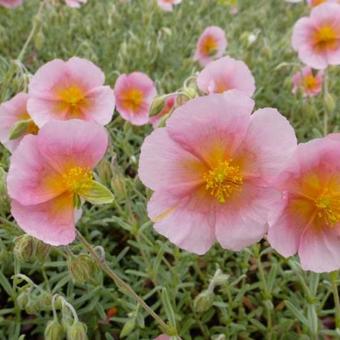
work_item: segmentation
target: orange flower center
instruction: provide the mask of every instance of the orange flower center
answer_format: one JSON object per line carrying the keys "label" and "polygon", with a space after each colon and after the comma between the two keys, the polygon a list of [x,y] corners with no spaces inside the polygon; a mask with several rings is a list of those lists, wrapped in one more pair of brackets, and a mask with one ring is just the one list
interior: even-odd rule
{"label": "orange flower center", "polygon": [[59,99],[62,103],[60,109],[61,111],[67,110],[69,117],[78,117],[82,116],[82,109],[87,105],[88,101],[86,97],[85,91],[79,87],[75,85],[70,86],[57,91]]}
{"label": "orange flower center", "polygon": [[240,191],[243,183],[243,177],[240,170],[240,167],[236,165],[233,165],[231,160],[221,162],[214,168],[210,170],[203,175],[203,179],[205,183],[205,188],[208,193],[212,196],[216,198],[219,203],[223,203],[235,192]]}
{"label": "orange flower center", "polygon": [[335,194],[329,193],[331,194],[326,194],[321,196],[315,201],[315,205],[317,212],[317,217],[322,220],[327,226],[332,227],[337,223],[340,222],[340,194]]}
{"label": "orange flower center", "polygon": [[312,90],[316,88],[318,85],[318,81],[314,75],[313,74],[309,74],[305,76],[303,80],[303,87],[308,90]]}
{"label": "orange flower center", "polygon": [[142,91],[138,89],[134,88],[126,90],[121,96],[122,104],[122,105],[125,109],[130,110],[135,113],[140,108],[143,101],[144,96]]}
{"label": "orange flower center", "polygon": [[63,183],[64,186],[67,191],[76,194],[83,192],[91,188],[92,178],[92,172],[90,169],[86,168],[79,167],[77,166],[78,167],[73,167],[68,170],[62,175]]}
{"label": "orange flower center", "polygon": [[313,0],[311,4],[313,7],[317,6],[327,1],[325,0]]}
{"label": "orange flower center", "polygon": [[207,56],[213,56],[216,54],[218,47],[217,41],[216,40],[213,36],[209,35],[203,39],[203,40],[201,44],[201,53],[202,53]]}
{"label": "orange flower center", "polygon": [[340,38],[337,33],[335,29],[335,28],[330,25],[325,25],[321,27],[314,33],[313,39],[314,45],[317,51],[322,52],[328,51],[336,49],[339,45]]}

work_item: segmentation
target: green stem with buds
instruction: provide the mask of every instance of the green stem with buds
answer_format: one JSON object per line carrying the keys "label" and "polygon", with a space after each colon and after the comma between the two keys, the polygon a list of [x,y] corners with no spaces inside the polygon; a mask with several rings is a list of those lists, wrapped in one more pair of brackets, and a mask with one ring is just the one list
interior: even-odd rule
{"label": "green stem with buds", "polygon": [[120,278],[109,266],[104,260],[100,258],[93,247],[84,237],[78,230],[77,232],[78,238],[80,241],[96,262],[103,272],[105,272],[123,292],[131,297],[139,304],[144,308],[147,313],[151,315],[158,324],[162,330],[164,332],[169,335],[176,336],[176,331],[172,327],[168,325],[147,305],[142,298],[137,295],[131,286]]}

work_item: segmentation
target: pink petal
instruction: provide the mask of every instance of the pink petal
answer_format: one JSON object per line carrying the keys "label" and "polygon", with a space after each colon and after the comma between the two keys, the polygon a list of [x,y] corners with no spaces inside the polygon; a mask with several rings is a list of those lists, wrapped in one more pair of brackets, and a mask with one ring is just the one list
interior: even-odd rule
{"label": "pink petal", "polygon": [[167,129],[171,138],[177,142],[183,148],[195,155],[200,159],[207,157],[207,148],[211,150],[212,144],[218,144],[227,147],[229,154],[233,152],[241,142],[247,130],[250,119],[250,115],[254,105],[254,101],[242,93],[237,91],[229,91],[222,94],[214,94],[204,97],[200,97],[190,101],[175,110],[167,122]]}
{"label": "pink petal", "polygon": [[62,187],[52,184],[61,181],[59,174],[53,170],[40,153],[37,146],[38,142],[38,136],[26,135],[11,157],[11,162],[7,178],[7,184],[9,196],[13,199],[24,205],[32,205],[41,203],[56,197],[63,192]]}
{"label": "pink petal", "polygon": [[294,130],[287,119],[283,116],[275,109],[269,108],[265,108],[257,111],[252,115],[245,142],[256,156],[256,161],[261,169],[262,174],[268,181],[278,175],[289,158],[293,153],[297,146],[297,141]]}
{"label": "pink petal", "polygon": [[139,164],[139,177],[146,186],[154,190],[165,189],[173,193],[185,193],[196,187],[201,181],[198,171],[193,171],[196,165],[199,170],[200,165],[199,160],[193,155],[181,148],[181,146],[172,140],[164,127],[153,131],[151,135],[146,138],[142,146]]}
{"label": "pink petal", "polygon": [[73,206],[73,198],[69,195],[63,195],[41,204],[29,206],[25,206],[14,200],[11,203],[11,212],[20,227],[28,234],[48,244],[55,246],[66,245],[72,242],[75,238],[75,212]]}
{"label": "pink petal", "polygon": [[75,166],[86,167],[93,169],[102,158],[106,151],[108,143],[108,135],[105,128],[95,123],[76,119],[67,121],[52,121],[43,126],[39,132],[37,146],[40,152],[43,156],[53,168],[62,173],[65,163],[74,163]]}
{"label": "pink petal", "polygon": [[179,247],[186,250],[200,255],[206,253],[213,244],[215,240],[214,231],[215,218],[213,213],[209,214],[202,212],[198,209],[193,209],[189,198],[179,201],[167,193],[155,192],[151,198],[148,205],[148,213],[151,219],[156,220],[154,227],[160,234],[168,238],[173,243]]}

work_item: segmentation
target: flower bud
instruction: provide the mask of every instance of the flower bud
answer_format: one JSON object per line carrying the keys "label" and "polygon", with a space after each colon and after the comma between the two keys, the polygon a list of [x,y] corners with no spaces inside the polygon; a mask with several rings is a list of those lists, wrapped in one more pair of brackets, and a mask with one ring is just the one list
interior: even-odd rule
{"label": "flower bud", "polygon": [[156,115],[160,113],[163,109],[166,103],[166,96],[158,96],[157,98],[156,96],[152,103],[150,109],[149,113],[149,117],[155,116]]}
{"label": "flower bud", "polygon": [[10,201],[7,192],[6,178],[7,174],[0,166],[0,208],[2,212],[8,212],[10,207]]}
{"label": "flower bud", "polygon": [[64,329],[60,322],[56,319],[53,320],[48,322],[44,334],[45,340],[59,340],[63,338],[65,334]]}
{"label": "flower bud", "polygon": [[97,265],[90,255],[86,254],[81,254],[76,256],[71,257],[68,261],[68,269],[72,279],[74,283],[79,284],[83,284],[89,282],[93,284],[98,284],[98,275],[99,273]]}
{"label": "flower bud", "polygon": [[98,165],[96,169],[99,177],[100,182],[107,186],[108,184],[109,186],[112,176],[112,168],[111,164],[108,160],[104,159],[98,164]]}
{"label": "flower bud", "polygon": [[127,321],[124,325],[121,331],[120,336],[122,338],[127,336],[128,335],[135,329],[136,325],[135,318],[131,318],[127,320]]}
{"label": "flower bud", "polygon": [[29,235],[25,234],[16,239],[13,251],[15,257],[21,262],[31,262],[36,261],[43,262],[48,254],[50,246],[40,241]]}
{"label": "flower bud", "polygon": [[81,322],[77,321],[75,321],[71,326],[67,327],[67,340],[86,340],[88,339],[87,334],[87,329],[85,324]]}
{"label": "flower bud", "polygon": [[336,104],[335,100],[332,94],[328,93],[326,93],[324,97],[324,104],[327,111],[327,112],[331,113],[334,112],[336,105]]}
{"label": "flower bud", "polygon": [[214,295],[213,291],[209,290],[204,290],[198,295],[196,297],[194,301],[194,310],[198,313],[202,313],[210,309],[213,304],[214,300]]}
{"label": "flower bud", "polygon": [[111,187],[115,196],[117,197],[118,201],[122,200],[122,199],[126,198],[127,193],[126,188],[125,179],[123,175],[119,172],[115,172],[112,177],[111,182]]}
{"label": "flower bud", "polygon": [[20,310],[25,310],[28,303],[28,293],[26,289],[25,289],[18,295],[15,301],[16,301],[16,305],[18,306]]}

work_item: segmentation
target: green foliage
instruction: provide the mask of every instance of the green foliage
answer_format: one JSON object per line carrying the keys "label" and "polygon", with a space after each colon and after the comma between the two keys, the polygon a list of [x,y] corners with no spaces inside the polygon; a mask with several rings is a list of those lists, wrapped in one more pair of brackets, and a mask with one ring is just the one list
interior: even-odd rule
{"label": "green foliage", "polygon": [[[330,336],[336,338],[340,336],[334,329],[334,303],[330,292],[332,285],[328,276],[302,272],[295,259],[287,261],[275,253],[264,240],[260,247],[251,248],[239,253],[228,252],[216,245],[204,256],[199,257],[177,249],[154,231],[146,213],[146,204],[149,194],[137,178],[138,157],[142,140],[151,131],[151,127],[134,127],[124,122],[116,113],[110,126],[111,145],[105,159],[98,168],[97,175],[100,182],[111,187],[115,198],[110,204],[97,206],[85,205],[78,227],[88,241],[105,249],[103,256],[114,271],[130,284],[137,294],[145,300],[153,310],[185,339],[237,339],[306,339]],[[98,64],[105,72],[108,84],[112,86],[120,73],[138,70],[148,73],[156,82],[160,94],[168,93],[182,87],[184,81],[200,69],[192,60],[196,39],[207,25],[219,25],[225,30],[229,41],[228,53],[235,58],[242,59],[249,65],[256,79],[257,89],[255,97],[257,107],[274,106],[289,119],[295,128],[300,141],[321,136],[324,130],[323,119],[324,107],[333,112],[329,118],[329,132],[339,130],[339,116],[340,68],[331,68],[329,75],[331,95],[327,98],[320,97],[309,100],[291,95],[291,76],[300,67],[297,57],[290,47],[291,30],[295,21],[308,10],[304,4],[291,5],[282,0],[239,0],[239,13],[235,16],[230,15],[229,1],[207,0],[183,0],[173,13],[161,12],[153,0],[89,0],[87,5],[76,11],[61,4],[54,6],[49,3],[38,20],[34,18],[35,34],[21,60],[17,60],[32,26],[32,22],[41,0],[27,0],[24,6],[12,11],[0,8],[0,100],[6,100],[19,91],[26,90],[30,73],[34,73],[39,66],[54,58],[68,58],[75,55],[89,59]],[[79,318],[87,327],[80,323],[82,339],[86,327],[88,339],[151,339],[162,333],[153,319],[131,299],[126,297],[106,276],[103,280],[72,280],[68,270],[70,257],[82,254],[84,250],[77,241],[68,248],[53,248],[43,263],[20,262],[13,256],[14,240],[21,233],[10,216],[4,187],[5,173],[1,171],[0,182],[0,339],[17,339],[23,334],[29,339],[37,339],[44,334],[46,327],[50,330],[53,313],[62,314],[64,320],[70,311],[59,305],[55,298],[55,311],[42,300],[57,294],[63,296],[74,308]],[[2,147],[0,153],[0,165],[7,171],[9,153]],[[211,290],[211,284],[217,269],[225,278]],[[208,303],[198,309],[198,300],[208,294]],[[22,272],[33,281],[28,283],[16,278]],[[69,315],[69,324],[76,322],[74,316]],[[116,313],[112,315],[108,312],[114,309]]]}

